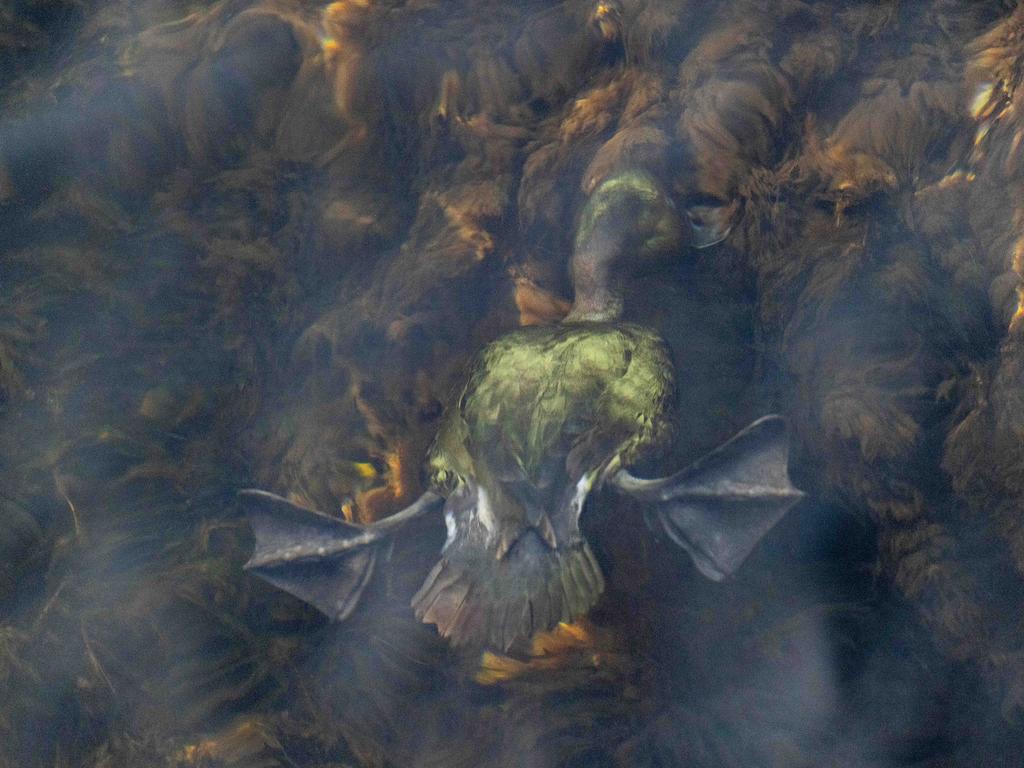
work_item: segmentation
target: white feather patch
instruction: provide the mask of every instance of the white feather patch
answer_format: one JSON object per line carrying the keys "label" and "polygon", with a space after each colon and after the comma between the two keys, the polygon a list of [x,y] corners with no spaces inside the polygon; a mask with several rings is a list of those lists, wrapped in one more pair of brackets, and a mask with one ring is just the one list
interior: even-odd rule
{"label": "white feather patch", "polygon": [[475,509],[475,518],[485,529],[489,535],[493,534],[497,527],[497,523],[491,503],[484,488],[481,485],[477,490],[477,503]]}

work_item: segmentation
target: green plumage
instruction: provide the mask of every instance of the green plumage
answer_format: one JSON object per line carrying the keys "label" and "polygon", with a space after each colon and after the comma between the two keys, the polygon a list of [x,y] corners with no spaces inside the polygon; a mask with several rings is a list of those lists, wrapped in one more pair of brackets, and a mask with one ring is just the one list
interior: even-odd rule
{"label": "green plumage", "polygon": [[671,441],[669,410],[675,386],[673,368],[665,343],[653,331],[631,324],[584,323],[519,329],[502,337],[483,349],[457,401],[449,409],[427,461],[434,483],[443,488],[468,479],[489,486],[500,485],[516,496],[537,494],[531,501],[552,510],[565,486],[619,454],[626,466],[639,457],[662,449]]}
{"label": "green plumage", "polygon": [[652,331],[626,323],[585,322],[519,329],[494,341],[481,352],[462,391],[449,408],[428,459],[433,487],[447,496],[445,509],[448,537],[441,558],[412,602],[417,615],[457,644],[488,645],[504,650],[559,622],[575,619],[591,608],[605,588],[602,573],[578,526],[586,498],[602,471],[616,461],[624,465],[667,446],[671,439],[669,412],[674,390],[673,368],[665,343]]}

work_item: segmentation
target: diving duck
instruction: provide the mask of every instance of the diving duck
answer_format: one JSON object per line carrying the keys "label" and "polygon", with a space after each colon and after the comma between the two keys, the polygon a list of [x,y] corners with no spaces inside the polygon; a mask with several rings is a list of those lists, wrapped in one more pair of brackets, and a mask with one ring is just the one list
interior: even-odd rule
{"label": "diving duck", "polygon": [[448,533],[438,561],[411,602],[416,616],[454,644],[505,651],[523,646],[533,635],[587,614],[604,590],[603,574],[579,526],[589,495],[609,486],[643,503],[648,524],[684,549],[704,575],[718,581],[736,570],[767,531],[803,496],[788,479],[788,441],[784,419],[766,415],[690,466],[664,478],[640,479],[628,470],[639,462],[658,455],[671,445],[675,372],[666,343],[651,329],[622,320],[626,279],[645,263],[680,248],[679,216],[655,178],[642,172],[624,172],[605,181],[590,197],[580,217],[571,265],[575,297],[568,315],[557,325],[523,327],[494,340],[479,353],[465,383],[447,410],[427,458],[429,489],[408,508],[368,526],[347,523],[261,490],[244,491],[256,545],[247,570],[309,603],[334,620],[344,620],[355,609],[384,546],[410,519],[442,512]]}

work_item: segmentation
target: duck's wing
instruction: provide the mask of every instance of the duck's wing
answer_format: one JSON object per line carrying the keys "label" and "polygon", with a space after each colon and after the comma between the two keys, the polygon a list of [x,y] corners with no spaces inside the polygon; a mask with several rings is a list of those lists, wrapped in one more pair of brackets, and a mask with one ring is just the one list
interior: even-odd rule
{"label": "duck's wing", "polygon": [[786,422],[781,416],[771,415],[757,420],[721,446],[684,469],[665,478],[641,480],[622,469],[609,479],[620,491],[647,504],[647,518],[690,554],[699,570],[710,579],[718,581],[731,574],[740,566],[761,539],[804,494],[790,483],[788,472],[789,441]]}
{"label": "duck's wing", "polygon": [[427,492],[405,509],[372,525],[354,525],[298,505],[284,498],[265,491],[250,489],[239,492],[255,539],[255,549],[245,569],[276,587],[310,604],[333,620],[340,621],[348,617],[355,608],[372,575],[380,547],[391,535],[412,520],[439,508],[444,500],[434,492]]}

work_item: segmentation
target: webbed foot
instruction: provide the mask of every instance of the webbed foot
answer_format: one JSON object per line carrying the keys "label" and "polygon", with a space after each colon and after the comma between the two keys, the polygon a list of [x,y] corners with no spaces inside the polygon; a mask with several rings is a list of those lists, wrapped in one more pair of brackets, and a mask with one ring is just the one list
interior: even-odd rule
{"label": "webbed foot", "polygon": [[640,479],[621,469],[608,480],[619,490],[649,505],[647,519],[690,554],[699,570],[710,579],[718,581],[735,572],[761,539],[804,494],[791,484],[788,475],[788,438],[786,422],[781,416],[771,415],[755,421],[720,447],[675,474],[660,479]]}
{"label": "webbed foot", "polygon": [[263,580],[310,604],[336,622],[346,619],[356,607],[373,573],[379,549],[391,533],[402,527],[405,523],[434,509],[442,503],[441,497],[428,491],[406,509],[374,524],[365,526],[348,523],[320,512],[302,507],[282,497],[261,490],[243,490],[239,496],[247,505],[247,515],[255,537],[254,553],[244,567]]}

